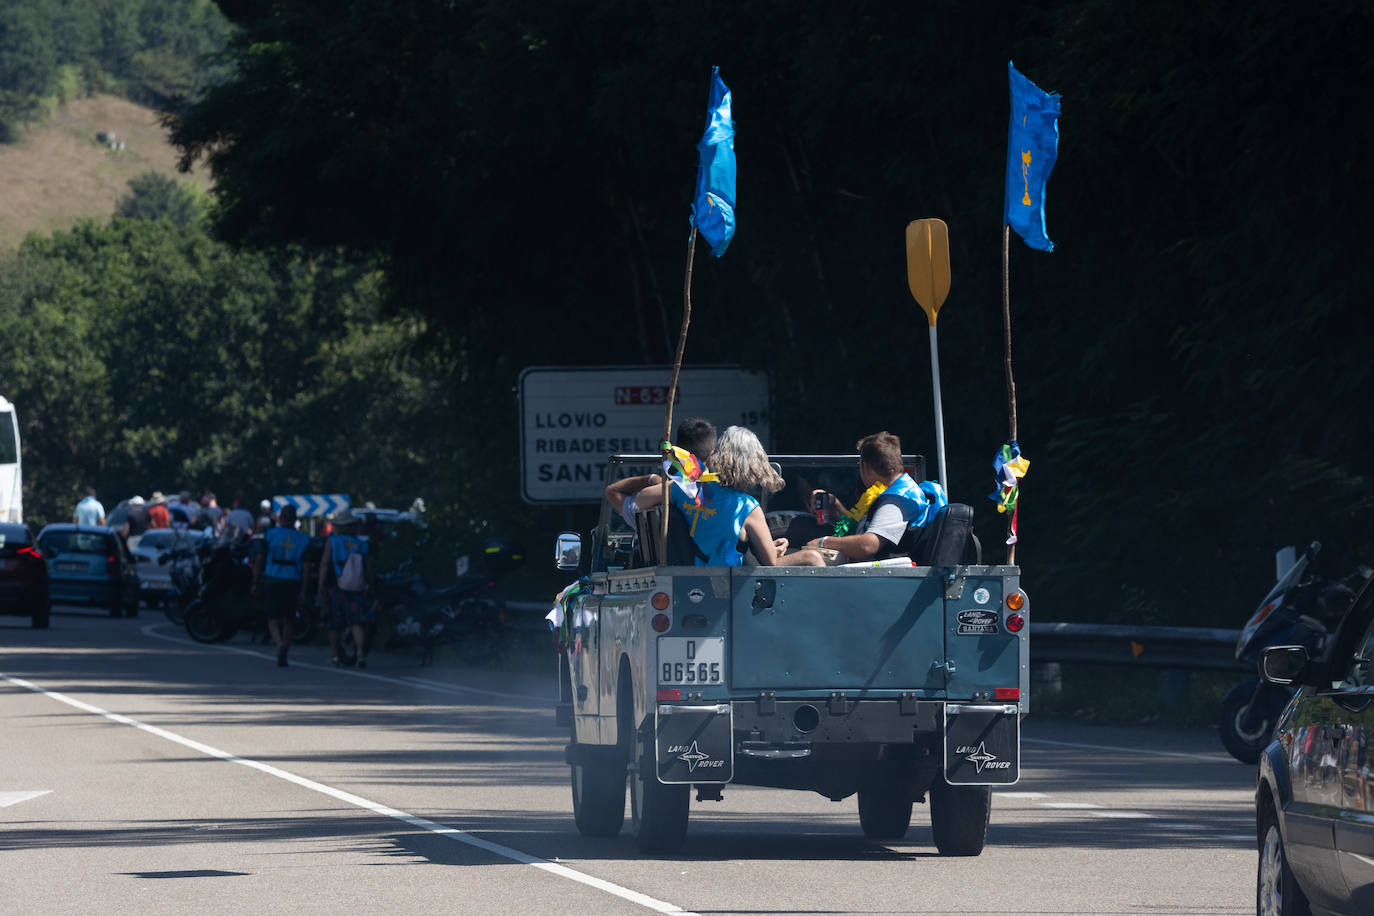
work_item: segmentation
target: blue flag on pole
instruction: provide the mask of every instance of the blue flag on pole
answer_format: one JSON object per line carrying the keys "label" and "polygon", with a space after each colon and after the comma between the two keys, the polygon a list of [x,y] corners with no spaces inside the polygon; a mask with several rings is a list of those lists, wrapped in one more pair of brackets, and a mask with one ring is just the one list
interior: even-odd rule
{"label": "blue flag on pole", "polygon": [[731,111],[731,93],[719,76],[719,67],[713,67],[706,130],[698,146],[700,159],[691,222],[711,246],[712,252],[719,259],[724,253],[735,231],[736,162],[733,139],[735,132]]}
{"label": "blue flag on pole", "polygon": [[1019,72],[1009,60],[1008,64],[1011,104],[1004,210],[1004,220],[1032,249],[1052,251],[1053,245],[1047,234],[1044,210],[1045,189],[1057,158],[1060,95],[1043,91]]}

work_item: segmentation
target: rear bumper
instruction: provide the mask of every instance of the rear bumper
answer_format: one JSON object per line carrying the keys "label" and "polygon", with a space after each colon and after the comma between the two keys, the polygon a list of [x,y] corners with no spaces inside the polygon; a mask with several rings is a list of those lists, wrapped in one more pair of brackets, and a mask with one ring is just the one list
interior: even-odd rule
{"label": "rear bumper", "polygon": [[912,743],[919,735],[940,736],[943,730],[944,700],[919,700],[911,696],[887,699],[855,699],[837,692],[826,698],[804,699],[775,699],[765,695],[757,699],[733,701],[736,739],[758,748],[773,745],[871,743]]}
{"label": "rear bumper", "polygon": [[31,585],[8,582],[0,584],[0,615],[30,615],[36,607],[45,606],[48,601],[48,588],[45,584]]}
{"label": "rear bumper", "polygon": [[112,582],[102,582],[86,580],[61,580],[53,578],[50,583],[50,596],[52,601],[60,603],[65,602],[103,604],[112,604],[120,592],[120,585]]}

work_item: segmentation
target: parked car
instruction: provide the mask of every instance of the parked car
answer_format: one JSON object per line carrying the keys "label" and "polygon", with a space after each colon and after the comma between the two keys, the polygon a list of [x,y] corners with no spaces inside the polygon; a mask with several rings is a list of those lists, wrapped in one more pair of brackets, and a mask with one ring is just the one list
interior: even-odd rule
{"label": "parked car", "polygon": [[199,570],[200,562],[194,553],[174,560],[169,556],[174,550],[189,549],[193,551],[197,546],[212,543],[214,539],[214,532],[207,530],[154,529],[147,531],[129,551],[134,559],[139,582],[140,597],[150,606],[161,604],[174,587],[172,583],[172,572],[175,564],[184,564],[193,570]]}
{"label": "parked car", "polygon": [[1374,736],[1374,586],[1367,581],[1322,654],[1314,658],[1303,645],[1271,646],[1262,656],[1261,671],[1267,682],[1299,688],[1276,724],[1274,738],[1260,759],[1256,801],[1257,835],[1260,853],[1257,880],[1257,913],[1276,916],[1311,913],[1374,914],[1374,775],[1369,747]]}
{"label": "parked car", "polygon": [[38,545],[48,565],[51,599],[56,602],[98,604],[109,608],[111,616],[137,616],[139,600],[139,582],[135,563],[122,539],[112,529],[63,523],[46,526],[38,535]]}
{"label": "parked car", "polygon": [[20,523],[0,523],[0,614],[31,616],[33,628],[48,628],[50,616],[49,575],[41,550],[37,546],[31,527]]}

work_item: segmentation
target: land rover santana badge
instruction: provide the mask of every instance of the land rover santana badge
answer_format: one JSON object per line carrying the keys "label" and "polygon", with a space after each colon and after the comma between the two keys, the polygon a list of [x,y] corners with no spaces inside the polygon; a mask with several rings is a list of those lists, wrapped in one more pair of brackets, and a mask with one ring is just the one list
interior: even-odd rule
{"label": "land rover santana badge", "polygon": [[957,612],[957,635],[995,635],[998,631],[998,616],[995,611],[978,609],[971,609]]}

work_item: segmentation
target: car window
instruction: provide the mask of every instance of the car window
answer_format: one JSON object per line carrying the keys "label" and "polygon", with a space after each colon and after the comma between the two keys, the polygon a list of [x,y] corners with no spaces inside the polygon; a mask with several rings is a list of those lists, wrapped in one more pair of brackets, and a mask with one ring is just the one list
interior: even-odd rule
{"label": "car window", "polygon": [[1335,686],[1342,687],[1352,687],[1369,686],[1374,678],[1374,671],[1371,671],[1371,660],[1374,660],[1374,620],[1371,620],[1357,642],[1355,651],[1345,670],[1342,682]]}
{"label": "car window", "polygon": [[67,553],[108,555],[112,546],[109,536],[100,533],[69,531],[48,532],[43,541],[43,548]]}
{"label": "car window", "polygon": [[159,531],[146,534],[142,536],[138,543],[141,546],[153,549],[163,549],[169,546],[171,534],[164,531]]}

